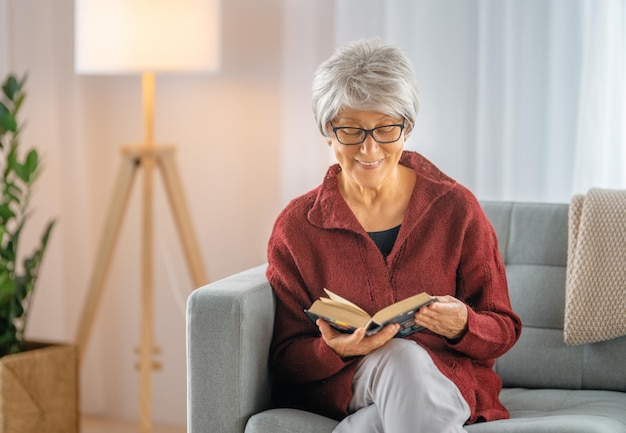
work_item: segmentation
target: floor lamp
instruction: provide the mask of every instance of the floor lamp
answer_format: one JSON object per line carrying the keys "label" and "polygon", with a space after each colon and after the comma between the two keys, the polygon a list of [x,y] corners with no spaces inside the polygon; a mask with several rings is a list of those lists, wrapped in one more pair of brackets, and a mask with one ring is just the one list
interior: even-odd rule
{"label": "floor lamp", "polygon": [[75,69],[78,74],[141,74],[144,135],[141,145],[121,147],[122,161],[98,250],[85,303],[81,314],[76,340],[80,359],[83,358],[125,210],[135,175],[139,171],[143,173],[142,200],[141,315],[139,377],[139,431],[143,433],[152,430],[151,401],[151,372],[155,367],[152,357],[154,352],[153,335],[153,180],[155,171],[161,172],[170,206],[193,283],[197,287],[208,282],[195,238],[174,159],[174,146],[157,145],[154,140],[154,115],[155,73],[187,71],[214,71],[219,63],[219,0],[75,0]]}

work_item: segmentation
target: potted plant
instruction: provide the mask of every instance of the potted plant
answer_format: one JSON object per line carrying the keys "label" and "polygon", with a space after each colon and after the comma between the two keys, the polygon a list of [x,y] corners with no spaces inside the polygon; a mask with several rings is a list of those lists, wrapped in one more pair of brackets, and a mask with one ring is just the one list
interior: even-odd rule
{"label": "potted plant", "polygon": [[20,148],[22,125],[17,117],[26,95],[24,91],[26,76],[20,79],[10,74],[3,83],[0,95],[0,433],[47,431],[77,432],[77,367],[75,346],[25,341],[25,334],[32,298],[45,250],[55,221],[48,222],[43,231],[39,244],[30,255],[19,254],[20,239],[29,216],[29,201],[33,186],[41,170],[41,164],[38,152],[33,148],[24,150]]}

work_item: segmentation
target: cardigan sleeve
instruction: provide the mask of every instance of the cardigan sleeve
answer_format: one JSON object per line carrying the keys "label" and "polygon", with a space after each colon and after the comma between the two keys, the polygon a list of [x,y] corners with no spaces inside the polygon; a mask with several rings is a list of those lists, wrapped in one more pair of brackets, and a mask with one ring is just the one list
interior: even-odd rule
{"label": "cardigan sleeve", "polygon": [[301,383],[324,380],[336,374],[351,362],[345,361],[329,348],[322,338],[317,327],[304,313],[304,309],[309,307],[316,296],[306,286],[299,270],[298,261],[310,261],[303,244],[307,241],[297,238],[302,234],[294,227],[294,222],[286,218],[279,218],[274,228],[268,247],[268,265],[267,276],[276,297],[276,310],[272,345],[270,351],[270,365],[277,378],[293,383]]}
{"label": "cardigan sleeve", "polygon": [[477,200],[468,213],[461,250],[461,255],[457,272],[457,297],[468,305],[468,317],[467,332],[461,339],[449,343],[456,350],[474,359],[484,360],[497,358],[506,352],[515,344],[521,333],[521,319],[513,312],[510,302],[504,265],[499,252],[497,238],[494,230],[479,204]]}

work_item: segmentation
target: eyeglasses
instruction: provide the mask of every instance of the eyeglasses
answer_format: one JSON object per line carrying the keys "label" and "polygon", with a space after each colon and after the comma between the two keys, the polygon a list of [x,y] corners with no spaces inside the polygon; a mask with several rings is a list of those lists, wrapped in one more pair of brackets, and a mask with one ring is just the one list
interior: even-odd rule
{"label": "eyeglasses", "polygon": [[381,144],[386,144],[396,142],[401,136],[402,132],[405,127],[405,119],[402,124],[393,124],[380,126],[372,129],[367,129],[354,127],[340,126],[336,127],[330,122],[331,128],[339,143],[346,145],[358,145],[365,141],[368,134],[370,134],[375,141]]}

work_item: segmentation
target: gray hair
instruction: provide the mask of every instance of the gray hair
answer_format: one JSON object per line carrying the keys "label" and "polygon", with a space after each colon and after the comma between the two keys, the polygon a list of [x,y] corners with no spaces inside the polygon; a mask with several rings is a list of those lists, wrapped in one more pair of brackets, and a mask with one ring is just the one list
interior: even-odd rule
{"label": "gray hair", "polygon": [[419,107],[418,89],[412,64],[405,54],[398,48],[383,44],[380,38],[374,38],[356,41],[342,48],[337,49],[331,57],[319,66],[313,77],[313,109],[317,125],[324,136],[329,136],[328,124],[337,115],[341,108],[380,112],[389,116],[406,119],[407,123],[405,131],[407,136],[413,128]]}

